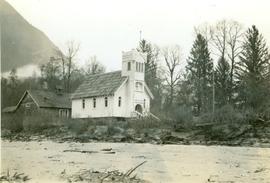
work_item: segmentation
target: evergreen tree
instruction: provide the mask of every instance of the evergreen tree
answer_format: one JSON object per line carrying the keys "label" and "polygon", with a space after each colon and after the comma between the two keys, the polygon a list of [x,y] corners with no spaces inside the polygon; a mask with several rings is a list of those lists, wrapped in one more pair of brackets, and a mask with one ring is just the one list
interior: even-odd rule
{"label": "evergreen tree", "polygon": [[143,39],[139,42],[139,46],[137,50],[140,52],[148,54],[145,62],[145,81],[148,87],[149,87],[155,98],[154,99],[151,106],[153,106],[152,109],[155,112],[160,112],[161,108],[161,103],[162,89],[161,80],[158,75],[158,64],[157,64],[159,52],[158,48],[155,47],[150,43]]}
{"label": "evergreen tree", "polygon": [[145,40],[144,39],[140,41],[138,51],[143,53],[147,53],[147,56],[145,64],[145,80],[147,84],[152,89],[155,84],[157,76],[157,61],[156,59],[158,52],[159,51],[155,50],[151,43],[149,43]]}
{"label": "evergreen tree", "polygon": [[247,108],[251,108],[257,111],[261,107],[267,102],[269,102],[269,96],[270,92],[269,87],[269,54],[267,46],[265,41],[263,37],[259,32],[257,28],[253,25],[246,33],[245,40],[243,44],[243,51],[240,56],[240,60],[237,66],[237,71],[239,91],[239,96],[240,102],[242,106]]}
{"label": "evergreen tree", "polygon": [[221,57],[218,62],[217,69],[216,67],[215,74],[215,81],[216,97],[215,101],[220,107],[225,105],[229,103],[230,97],[230,90],[231,92],[230,83],[230,66],[226,59],[223,57]]}
{"label": "evergreen tree", "polygon": [[208,45],[206,40],[201,34],[197,34],[197,36],[190,53],[190,57],[188,59],[188,64],[186,67],[188,81],[191,85],[193,93],[192,92],[193,100],[192,98],[193,108],[194,108],[196,113],[199,114],[202,112],[206,112],[209,108],[211,103],[211,97],[212,75],[213,63],[211,58],[210,57],[210,53],[208,49]]}

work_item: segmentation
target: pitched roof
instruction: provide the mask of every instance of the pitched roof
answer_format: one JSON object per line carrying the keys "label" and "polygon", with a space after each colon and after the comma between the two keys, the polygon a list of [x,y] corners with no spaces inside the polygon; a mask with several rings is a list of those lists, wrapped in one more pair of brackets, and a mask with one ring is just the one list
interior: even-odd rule
{"label": "pitched roof", "polygon": [[15,112],[15,111],[17,107],[15,106],[10,106],[5,108],[1,111],[5,113],[10,113]]}
{"label": "pitched roof", "polygon": [[39,107],[43,107],[58,108],[71,108],[71,102],[70,97],[71,95],[66,93],[58,94],[54,92],[47,91],[41,90],[29,90],[30,95],[34,98],[34,100],[38,103]]}
{"label": "pitched roof", "polygon": [[54,92],[47,91],[43,90],[27,90],[17,105],[18,107],[19,105],[26,95],[28,93],[34,101],[38,106],[38,107],[49,108],[71,108],[71,105],[70,94],[62,93],[64,94],[57,94]]}
{"label": "pitched roof", "polygon": [[93,75],[87,78],[78,88],[73,94],[71,98],[74,99],[89,97],[93,97],[104,96],[113,95],[116,90],[121,86],[121,84],[127,80],[127,77],[121,75],[121,71],[114,71],[116,72],[111,72],[103,74],[99,74]]}

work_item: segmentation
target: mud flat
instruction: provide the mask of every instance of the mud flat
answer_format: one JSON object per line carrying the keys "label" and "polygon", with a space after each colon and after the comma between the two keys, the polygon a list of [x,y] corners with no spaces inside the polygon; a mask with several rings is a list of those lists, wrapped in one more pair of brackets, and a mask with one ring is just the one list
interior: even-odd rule
{"label": "mud flat", "polygon": [[23,173],[31,178],[30,182],[67,182],[66,177],[70,177],[84,171],[101,172],[108,172],[113,171],[126,172],[137,165],[145,161],[143,165],[137,168],[132,174],[141,179],[151,182],[192,182],[196,183],[215,182],[258,182],[265,183],[270,182],[270,148],[246,147],[210,146],[190,145],[164,145],[142,144],[120,143],[78,143],[70,142],[58,143],[50,141],[40,141],[20,142],[16,141],[10,142],[5,140],[1,142],[1,172],[13,172]]}

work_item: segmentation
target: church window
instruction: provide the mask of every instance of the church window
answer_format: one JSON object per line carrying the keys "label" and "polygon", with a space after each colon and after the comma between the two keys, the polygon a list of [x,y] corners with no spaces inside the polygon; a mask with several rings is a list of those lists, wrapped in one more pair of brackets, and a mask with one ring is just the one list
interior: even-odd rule
{"label": "church window", "polygon": [[144,99],[144,105],[143,103],[145,109],[146,105],[146,99]]}
{"label": "church window", "polygon": [[83,99],[82,102],[82,107],[84,110],[85,106],[85,99]]}
{"label": "church window", "polygon": [[119,97],[118,100],[118,105],[120,108],[121,104],[121,97]]}
{"label": "church window", "polygon": [[96,108],[96,98],[93,98],[93,108]]}
{"label": "church window", "polygon": [[108,99],[109,98],[105,97],[105,107],[109,106],[108,105]]}

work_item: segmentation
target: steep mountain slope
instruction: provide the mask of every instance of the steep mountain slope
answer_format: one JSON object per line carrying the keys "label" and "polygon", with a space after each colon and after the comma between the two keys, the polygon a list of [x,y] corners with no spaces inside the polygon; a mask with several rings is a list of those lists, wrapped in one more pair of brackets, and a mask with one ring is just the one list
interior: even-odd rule
{"label": "steep mountain slope", "polygon": [[10,5],[4,0],[0,0],[0,20],[1,42],[1,73],[12,69],[13,68],[18,68],[25,65],[31,64],[36,65],[47,62],[50,56],[53,56],[57,48],[49,39],[45,34],[36,28],[31,25]]}

